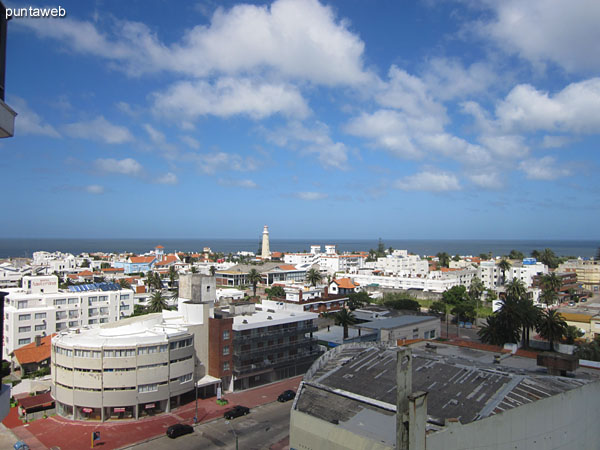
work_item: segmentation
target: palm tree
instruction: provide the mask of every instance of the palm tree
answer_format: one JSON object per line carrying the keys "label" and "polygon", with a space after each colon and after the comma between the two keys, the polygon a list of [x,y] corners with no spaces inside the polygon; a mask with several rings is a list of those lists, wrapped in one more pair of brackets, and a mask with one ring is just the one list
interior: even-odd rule
{"label": "palm tree", "polygon": [[476,317],[478,310],[478,306],[481,299],[481,295],[484,293],[485,287],[482,281],[479,277],[474,277],[469,287],[468,292],[470,297],[475,301],[476,305]]}
{"label": "palm tree", "polygon": [[131,289],[131,284],[125,279],[120,279],[118,282],[119,286],[123,289]]}
{"label": "palm tree", "polygon": [[514,278],[506,285],[506,295],[511,296],[518,299],[523,299],[527,297],[527,292],[526,288],[524,284],[520,279]]}
{"label": "palm tree", "polygon": [[316,285],[322,281],[322,276],[319,270],[315,268],[310,268],[312,269],[309,269],[306,276],[306,280],[308,281],[310,285],[316,287]]}
{"label": "palm tree", "polygon": [[551,272],[546,274],[541,277],[541,284],[546,288],[556,292],[562,287],[562,281],[555,272]]}
{"label": "palm tree", "polygon": [[168,308],[167,302],[161,292],[162,291],[155,291],[151,297],[149,303],[147,310],[152,313],[162,312],[163,310]]}
{"label": "palm tree", "polygon": [[175,268],[174,266],[170,266],[169,269],[169,275],[170,286],[173,287],[175,283],[175,279],[178,277],[178,273]]}
{"label": "palm tree", "polygon": [[519,302],[520,318],[522,333],[522,340],[525,347],[529,347],[530,329],[535,328],[541,319],[542,311],[538,306],[534,305],[532,301],[526,298],[522,298]]}
{"label": "palm tree", "polygon": [[502,272],[502,285],[504,285],[506,280],[506,271],[510,269],[512,266],[508,260],[504,259],[503,259],[498,263],[498,267]]}
{"label": "palm tree", "polygon": [[558,296],[554,290],[548,289],[544,289],[541,294],[540,297],[541,302],[545,303],[548,307],[549,306],[553,304],[557,301],[558,297]]}
{"label": "palm tree", "polygon": [[348,326],[356,323],[356,319],[354,315],[346,309],[344,308],[337,312],[334,316],[335,324],[343,326],[343,339],[348,339]]}
{"label": "palm tree", "polygon": [[247,277],[248,283],[252,284],[253,290],[253,297],[256,297],[256,294],[257,284],[262,281],[262,279],[261,275],[257,270],[253,268],[248,273]]}
{"label": "palm tree", "polygon": [[439,264],[442,267],[448,267],[449,265],[450,260],[450,256],[448,253],[444,252],[439,252],[441,253],[437,253],[436,256],[438,258]]}
{"label": "palm tree", "polygon": [[519,329],[513,326],[515,324],[510,323],[507,315],[497,312],[487,317],[486,325],[482,326],[478,332],[482,342],[494,345],[502,345],[508,342],[516,343],[519,339]]}
{"label": "palm tree", "polygon": [[557,310],[549,309],[543,312],[540,320],[536,328],[541,337],[547,339],[550,343],[550,349],[554,351],[554,342],[559,341],[564,337],[567,332],[567,325],[564,319]]}

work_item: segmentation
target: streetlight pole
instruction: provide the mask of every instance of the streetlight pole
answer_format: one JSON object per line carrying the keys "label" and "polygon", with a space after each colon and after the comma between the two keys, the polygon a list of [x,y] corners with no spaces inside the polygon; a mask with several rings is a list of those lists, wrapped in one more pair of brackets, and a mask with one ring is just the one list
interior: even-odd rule
{"label": "streetlight pole", "polygon": [[236,442],[236,450],[240,450],[238,448],[238,436],[230,421],[226,421],[226,422],[230,427],[234,435]]}

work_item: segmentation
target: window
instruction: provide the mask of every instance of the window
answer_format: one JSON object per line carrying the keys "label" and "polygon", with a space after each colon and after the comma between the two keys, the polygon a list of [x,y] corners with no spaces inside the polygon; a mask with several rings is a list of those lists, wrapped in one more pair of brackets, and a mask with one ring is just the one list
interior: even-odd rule
{"label": "window", "polygon": [[436,336],[435,337],[436,333],[436,330],[431,330],[430,333],[430,339],[434,339]]}
{"label": "window", "polygon": [[138,388],[138,392],[142,393],[144,392],[148,392],[157,391],[158,389],[158,383],[153,383],[155,384],[139,385]]}
{"label": "window", "polygon": [[30,320],[31,318],[31,314],[20,314],[18,320],[21,321]]}
{"label": "window", "polygon": [[77,327],[78,325],[78,321],[70,321],[69,323],[68,321],[68,326],[71,327]]}
{"label": "window", "polygon": [[17,303],[17,307],[18,309],[22,309],[27,308],[27,300],[22,300],[24,301],[18,301]]}
{"label": "window", "polygon": [[108,323],[108,318],[100,318],[99,323]]}
{"label": "window", "polygon": [[129,298],[129,294],[121,294],[120,296],[120,300],[128,300]]}
{"label": "window", "polygon": [[93,325],[91,324],[96,324],[98,323],[98,319],[89,319],[88,322],[88,324]]}
{"label": "window", "polygon": [[223,371],[227,371],[230,370],[230,366],[228,361],[227,361],[223,363]]}
{"label": "window", "polygon": [[70,312],[69,310],[69,318],[71,319],[78,318],[79,316],[79,311],[75,310],[71,310]]}
{"label": "window", "polygon": [[76,298],[69,298],[68,300],[68,304],[76,304],[78,303],[78,299]]}
{"label": "window", "polygon": [[100,313],[101,315],[105,315],[108,314],[109,310],[109,308],[107,307],[101,307],[100,309]]}
{"label": "window", "polygon": [[73,353],[72,349],[68,349],[56,346],[55,349],[56,354],[62,355],[66,356],[71,357]]}
{"label": "window", "polygon": [[230,334],[229,330],[224,330],[223,333],[223,340],[229,340],[230,338]]}
{"label": "window", "polygon": [[228,345],[227,345],[223,347],[223,354],[224,356],[229,355],[230,350]]}
{"label": "window", "polygon": [[67,328],[67,324],[64,322],[57,322],[56,325],[56,330],[59,331],[63,330]]}
{"label": "window", "polygon": [[57,311],[56,314],[56,320],[60,320],[68,318],[67,317],[67,312],[65,311]]}
{"label": "window", "polygon": [[104,350],[104,357],[128,357],[135,356],[135,349],[112,349],[108,350]]}
{"label": "window", "polygon": [[90,317],[98,315],[98,309],[96,308],[90,308],[88,312],[88,313]]}
{"label": "window", "polygon": [[125,311],[130,309],[130,305],[126,304],[127,305],[121,305],[120,308],[121,311]]}
{"label": "window", "polygon": [[75,349],[75,357],[80,357],[89,358],[91,354],[91,351],[89,350]]}
{"label": "window", "polygon": [[193,341],[192,337],[187,339],[181,340],[169,343],[171,351],[172,350],[182,348],[184,348],[192,345]]}
{"label": "window", "polygon": [[46,324],[37,324],[39,325],[35,325],[35,331],[41,331],[46,330]]}
{"label": "window", "polygon": [[65,305],[66,303],[66,299],[55,299],[54,301],[54,305],[56,306],[61,305]]}
{"label": "window", "polygon": [[41,319],[45,319],[46,317],[46,313],[44,312],[40,313],[35,313],[35,319],[37,320]]}
{"label": "window", "polygon": [[104,295],[103,296],[99,296],[99,301],[108,301],[108,296]]}
{"label": "window", "polygon": [[18,345],[25,345],[30,343],[31,341],[31,339],[29,338],[25,338],[23,339],[19,339],[18,341]]}
{"label": "window", "polygon": [[21,326],[23,327],[19,327],[18,330],[19,333],[30,332],[31,330],[31,326]]}

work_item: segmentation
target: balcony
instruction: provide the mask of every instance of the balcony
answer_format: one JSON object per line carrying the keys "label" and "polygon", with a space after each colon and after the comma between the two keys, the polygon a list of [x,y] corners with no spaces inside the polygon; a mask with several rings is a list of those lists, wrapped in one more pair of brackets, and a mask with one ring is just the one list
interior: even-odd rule
{"label": "balcony", "polygon": [[309,338],[293,342],[284,343],[275,345],[251,348],[250,350],[242,350],[241,347],[235,346],[234,348],[233,355],[234,361],[240,361],[242,357],[255,356],[280,352],[286,350],[295,349],[312,346],[318,346],[318,343],[316,339]]}
{"label": "balcony", "polygon": [[238,366],[234,365],[233,371],[236,376],[245,375],[257,372],[263,372],[270,369],[276,369],[288,365],[297,364],[301,364],[313,361],[321,355],[321,351],[316,348],[312,351],[298,354],[272,360],[265,360],[262,362]]}
{"label": "balcony", "polygon": [[263,332],[262,333],[254,332],[244,335],[239,331],[234,331],[234,339],[233,337],[234,344],[268,338],[272,338],[285,337],[309,333],[318,331],[318,327],[314,324],[313,326],[288,328],[282,328],[275,330]]}

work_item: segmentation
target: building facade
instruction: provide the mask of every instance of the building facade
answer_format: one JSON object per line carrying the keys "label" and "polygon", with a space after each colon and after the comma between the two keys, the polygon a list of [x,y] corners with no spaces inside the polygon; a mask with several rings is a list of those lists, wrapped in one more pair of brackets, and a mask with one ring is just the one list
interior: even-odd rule
{"label": "building facade", "polygon": [[4,331],[4,359],[10,360],[9,355],[16,349],[33,342],[38,335],[44,336],[67,329],[115,322],[133,314],[134,294],[131,289],[123,289],[118,285],[111,283],[103,283],[78,286],[71,286],[69,290],[58,289],[58,279],[54,276],[39,276],[35,277],[25,276],[22,281],[22,287],[6,289]]}

